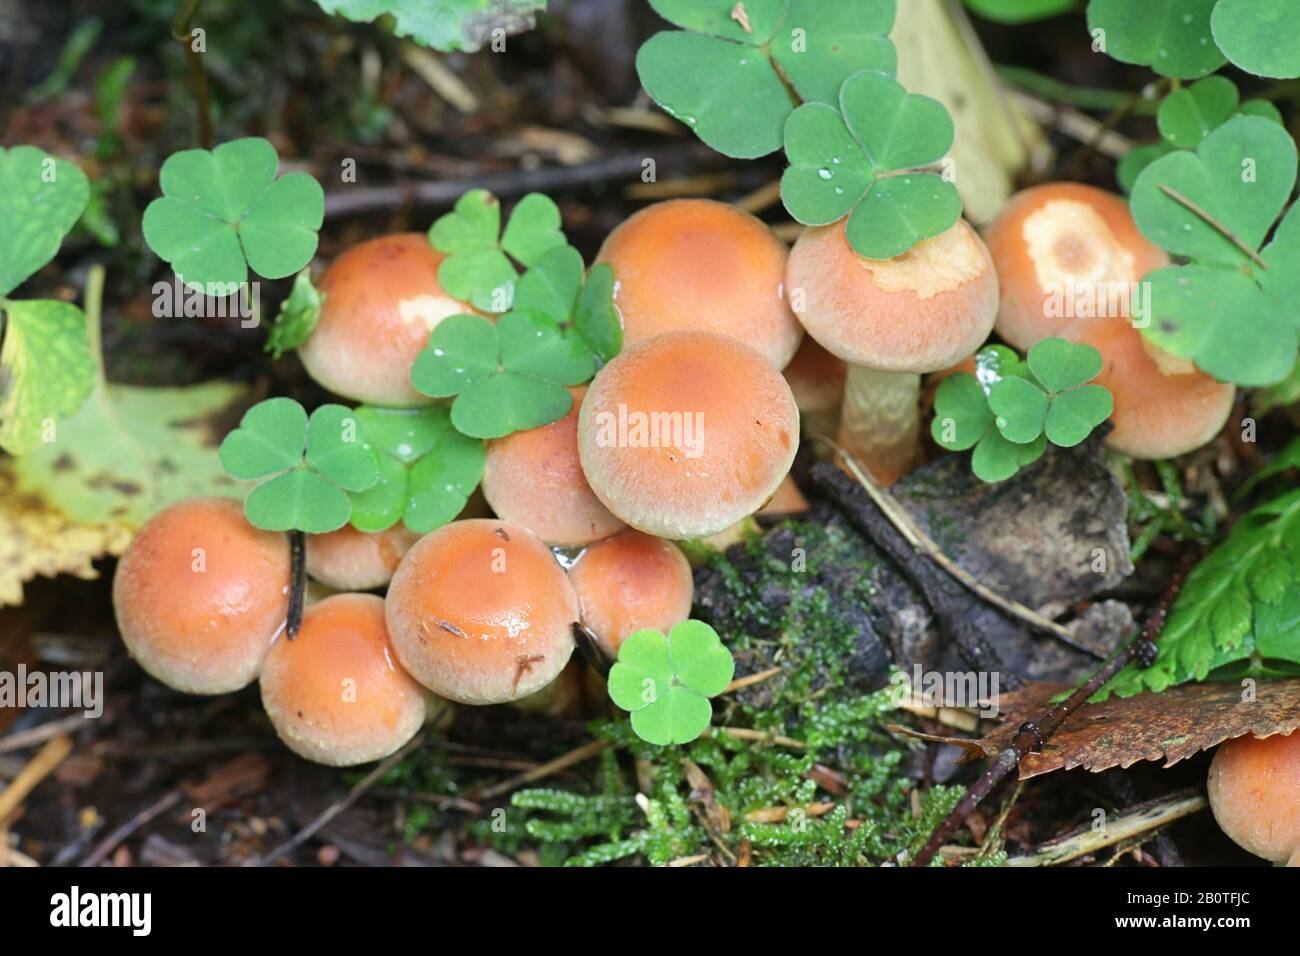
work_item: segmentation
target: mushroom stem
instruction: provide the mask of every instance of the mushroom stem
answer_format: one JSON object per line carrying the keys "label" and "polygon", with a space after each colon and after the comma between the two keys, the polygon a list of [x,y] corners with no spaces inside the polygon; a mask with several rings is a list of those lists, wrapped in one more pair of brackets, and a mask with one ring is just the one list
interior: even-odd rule
{"label": "mushroom stem", "polygon": [[914,373],[881,371],[851,364],[847,373],[838,442],[859,460],[875,480],[887,487],[914,468],[918,462],[920,450],[920,376]]}
{"label": "mushroom stem", "polygon": [[291,572],[289,600],[286,624],[286,634],[289,640],[295,639],[302,625],[307,580],[305,550],[305,536],[302,531],[294,530],[288,533],[290,552],[290,568]]}

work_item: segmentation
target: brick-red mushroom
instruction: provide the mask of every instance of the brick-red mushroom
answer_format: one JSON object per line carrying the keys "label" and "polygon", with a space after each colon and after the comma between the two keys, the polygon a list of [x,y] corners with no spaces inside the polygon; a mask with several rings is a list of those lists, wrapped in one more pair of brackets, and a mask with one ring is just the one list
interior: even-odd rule
{"label": "brick-red mushroom", "polygon": [[1104,366],[1095,382],[1109,389],[1114,397],[1113,429],[1106,438],[1107,447],[1139,459],[1165,459],[1186,453],[1207,444],[1222,430],[1234,406],[1235,386],[1218,382],[1191,365],[1168,359],[1147,345],[1142,335],[1126,318],[1078,319],[1060,331],[1061,338],[1095,346],[1102,354]]}
{"label": "brick-red mushroom", "polygon": [[615,303],[621,315],[626,345],[631,345],[668,331],[695,330],[710,331],[735,337],[754,347],[777,369],[783,368],[795,354],[803,333],[788,304],[784,287],[788,249],[762,221],[729,205],[712,200],[686,199],[659,202],[634,214],[610,233],[596,259],[611,264],[616,272]]}
{"label": "brick-red mushroom", "polygon": [[324,298],[318,323],[297,352],[310,376],[328,390],[356,401],[396,407],[411,407],[429,404],[433,400],[415,390],[409,380],[411,365],[428,342],[431,330],[446,316],[475,311],[442,290],[437,273],[444,257],[434,249],[422,233],[402,233],[380,237],[356,245],[336,259],[317,285]]}
{"label": "brick-red mushroom", "polygon": [[1277,863],[1289,862],[1291,866],[1300,866],[1300,732],[1278,735],[1261,738],[1247,735],[1220,744],[1211,763],[1208,781],[1208,795],[1215,818],[1221,828],[1232,840],[1252,854]]}
{"label": "brick-red mushroom", "polygon": [[256,529],[247,522],[238,501],[199,497],[173,505],[156,514],[136,535],[117,565],[113,585],[113,601],[119,630],[130,654],[153,677],[175,689],[196,694],[217,694],[241,689],[256,679],[268,648],[286,621],[290,573],[289,548],[284,536]]}
{"label": "brick-red mushroom", "polygon": [[623,528],[625,524],[611,513],[589,487],[579,459],[577,437],[579,411],[587,390],[584,386],[572,389],[574,405],[565,417],[542,427],[516,432],[504,438],[488,442],[481,488],[488,503],[500,518],[523,526],[554,547],[578,547],[609,536]]}
{"label": "brick-red mushroom", "polygon": [[1127,318],[1133,285],[1150,272],[1169,264],[1168,254],[1139,234],[1125,199],[1093,187],[1074,183],[1053,183],[1027,189],[1014,196],[984,234],[997,271],[1001,293],[995,330],[1003,339],[1023,352],[1040,340],[1055,335],[1074,318]]}
{"label": "brick-red mushroom", "polygon": [[406,555],[393,578],[387,594],[386,620],[399,661],[419,682],[442,697],[465,704],[491,704],[517,700],[545,686],[559,674],[575,649],[572,626],[578,619],[578,601],[571,584],[547,546],[523,526],[488,518],[455,521],[422,538]]}
{"label": "brick-red mushroom", "polygon": [[599,372],[591,384],[580,411],[578,437],[581,462],[591,488],[611,511],[632,527],[660,537],[682,539],[707,536],[723,530],[759,509],[775,491],[793,463],[799,436],[799,414],[787,383],[778,371],[754,349],[732,338],[710,332],[670,332],[629,346]]}
{"label": "brick-red mushroom", "polygon": [[428,710],[430,693],[396,663],[386,628],[384,599],[370,594],[335,594],[306,609],[297,638],[279,637],[266,656],[259,682],[263,706],[283,743],[300,756],[322,764],[346,766],[382,759],[406,744],[424,724]]}
{"label": "brick-red mushroom", "polygon": [[367,591],[387,585],[404,555],[420,536],[399,524],[380,532],[362,532],[349,525],[331,533],[308,535],[306,546],[306,565],[308,573],[319,582],[340,591]]}
{"label": "brick-red mushroom", "polygon": [[920,374],[944,369],[973,353],[991,332],[997,308],[997,277],[987,250],[974,230],[963,221],[891,260],[871,260],[858,255],[847,242],[843,220],[833,225],[806,229],[790,253],[786,289],[806,330],[822,347],[849,364],[839,429],[840,444],[860,459],[876,480],[889,485],[917,465],[920,454]]}
{"label": "brick-red mushroom", "polygon": [[628,634],[643,628],[653,628],[664,632],[689,617],[694,593],[692,572],[688,561],[679,548],[669,541],[629,529],[585,549],[568,573],[578,596],[582,621],[592,631],[603,650],[612,658],[616,658],[623,640]]}

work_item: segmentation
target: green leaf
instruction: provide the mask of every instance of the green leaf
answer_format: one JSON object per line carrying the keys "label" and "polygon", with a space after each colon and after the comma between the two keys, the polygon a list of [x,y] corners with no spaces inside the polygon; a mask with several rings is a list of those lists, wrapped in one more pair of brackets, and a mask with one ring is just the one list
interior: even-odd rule
{"label": "green leaf", "polygon": [[989,408],[986,394],[978,379],[969,373],[959,372],[942,379],[936,392],[934,408],[935,415],[930,427],[933,437],[940,446],[952,451],[963,451],[972,447],[986,435],[993,426],[993,414]]}
{"label": "green leaf", "polygon": [[966,0],[966,5],[980,17],[1002,24],[1014,25],[1046,19],[1070,12],[1076,8],[1076,0]]}
{"label": "green leaf", "polygon": [[895,19],[895,0],[841,0],[831,5],[816,0],[790,0],[788,14],[770,45],[772,55],[804,101],[836,104],[843,81],[862,70],[878,71],[893,76],[897,66],[896,52],[888,37]]}
{"label": "green leaf", "polygon": [[1042,435],[1049,402],[1048,395],[1038,386],[1023,378],[1012,377],[1001,380],[991,388],[988,397],[989,406],[996,417],[995,423],[1000,434],[1009,441],[1018,444],[1028,444]]}
{"label": "green leaf", "polygon": [[260,138],[244,138],[220,145],[211,151],[196,149],[175,153],[164,162],[159,178],[163,194],[146,208],[142,223],[146,243],[191,287],[210,295],[227,295],[247,279],[248,267],[268,278],[281,278],[303,269],[316,251],[318,230],[323,220],[324,194],[318,182],[306,173],[297,172],[275,179],[279,159],[270,143]]}
{"label": "green leaf", "polygon": [[571,246],[564,245],[550,249],[517,282],[513,310],[537,312],[560,324],[568,323],[575,309],[583,279],[584,264],[580,253]]}
{"label": "green leaf", "polygon": [[748,23],[748,30],[733,13],[734,4],[720,0],[650,0],[651,7],[662,17],[678,27],[752,45],[759,45],[769,41],[787,14],[788,0],[747,0],[744,7]]}
{"label": "green leaf", "polygon": [[625,639],[609,676],[608,691],[615,704],[631,713],[632,728],[643,740],[656,745],[683,744],[695,739],[707,728],[713,714],[709,698],[722,692],[729,684],[734,674],[734,660],[711,626],[698,621],[687,621],[674,626],[666,638],[661,632],[651,629],[636,631]]}
{"label": "green leaf", "polygon": [[495,326],[499,342],[501,366],[507,371],[563,385],[581,384],[591,378],[595,370],[593,356],[580,340],[564,335],[558,324],[542,315],[528,312],[511,312],[501,317]]}
{"label": "green leaf", "polygon": [[433,397],[450,397],[486,379],[499,370],[499,348],[496,327],[488,320],[477,316],[459,315],[446,318],[434,328],[427,346],[412,365],[411,382],[418,391]]}
{"label": "green leaf", "polygon": [[0,347],[0,446],[13,455],[21,455],[45,441],[56,441],[61,419],[78,411],[95,387],[97,364],[88,347],[86,318],[81,309],[70,303],[48,300],[8,300],[1,303],[0,328],[4,329],[3,343]]}
{"label": "green leaf", "polygon": [[1122,62],[1147,66],[1163,76],[1181,79],[1194,79],[1212,72],[1224,63],[1224,59],[1211,34],[1211,16],[1216,0],[1143,0],[1139,4],[1128,0],[1090,0],[1087,13],[1089,31],[1093,35],[1095,48]]}
{"label": "green leaf", "polygon": [[307,430],[306,464],[322,477],[347,491],[362,492],[376,483],[378,475],[375,457],[362,440],[363,430],[353,410],[339,404],[325,404],[312,411]]}
{"label": "green leaf", "polygon": [[283,301],[264,349],[278,359],[286,352],[296,349],[310,336],[318,321],[323,298],[311,281],[309,270],[304,269],[296,276],[290,295]]}
{"label": "green leaf", "polygon": [[909,93],[894,79],[879,72],[860,72],[845,81],[840,92],[840,107],[849,129],[877,170],[896,170],[918,167],[940,160],[951,148],[954,136],[953,122],[943,105],[930,97]]}
{"label": "green leaf", "polygon": [[623,340],[621,320],[612,299],[616,282],[613,267],[606,263],[600,263],[592,267],[582,288],[574,315],[573,328],[592,353],[602,362],[608,362],[621,351]]}
{"label": "green leaf", "polygon": [[375,483],[364,491],[348,493],[351,499],[350,523],[356,529],[365,532],[374,532],[387,530],[403,518],[409,499],[409,486],[408,469],[399,460],[380,454],[375,456],[378,477]]}
{"label": "green leaf", "polygon": [[561,226],[561,214],[554,201],[544,194],[532,193],[523,197],[513,210],[502,236],[501,244],[504,251],[527,267],[538,263],[549,251],[567,245]]}
{"label": "green leaf", "polygon": [[9,149],[0,148],[0,254],[0,297],[6,296],[22,282],[55,257],[64,237],[81,216],[90,198],[89,182],[81,169],[68,161],[52,157],[35,146],[16,146]]}
{"label": "green leaf", "polygon": [[999,482],[1014,476],[1019,470],[1040,458],[1046,447],[1046,438],[1044,434],[1028,444],[1018,444],[1007,440],[996,428],[990,430],[976,446],[972,456],[972,472],[984,482]]}
{"label": "green leaf", "polygon": [[1131,192],[1140,173],[1158,159],[1174,151],[1176,147],[1164,140],[1154,143],[1137,146],[1129,150],[1119,162],[1116,172],[1117,181],[1125,192]]}
{"label": "green leaf", "polygon": [[1059,392],[1074,388],[1092,380],[1102,371],[1103,361],[1101,354],[1097,349],[1087,344],[1070,342],[1056,337],[1041,340],[1028,351],[1027,360],[1029,369],[1048,392]]}
{"label": "green leaf", "polygon": [[1091,432],[1111,415],[1114,409],[1113,397],[1109,390],[1099,385],[1085,385],[1052,397],[1044,425],[1046,438],[1059,447],[1072,447],[1086,439]]}
{"label": "green leaf", "polygon": [[513,373],[500,373],[475,385],[460,394],[452,405],[451,421],[462,434],[478,438],[499,438],[514,432],[539,427],[564,417],[572,407],[572,397],[566,388],[552,382]]}
{"label": "green leaf", "polygon": [[816,103],[802,106],[791,114],[786,126],[786,152],[790,164],[782,175],[781,192],[786,208],[798,221],[807,225],[825,225],[836,221],[848,213],[873,184],[874,174],[864,149],[853,136],[838,110],[825,104]]}
{"label": "green leaf", "polygon": [[923,240],[941,234],[953,226],[961,216],[962,202],[954,184],[932,173],[911,173],[879,179],[850,215],[846,230],[847,240],[858,254],[872,259],[890,259],[902,254]]}
{"label": "green leaf", "polygon": [[232,477],[242,480],[255,480],[295,467],[302,461],[307,438],[308,417],[302,406],[292,399],[277,397],[258,403],[246,412],[239,426],[223,440],[220,451],[221,463]]}
{"label": "green leaf", "polygon": [[1195,149],[1214,130],[1223,124],[1237,112],[1240,95],[1235,84],[1226,77],[1216,75],[1207,77],[1189,86],[1170,93],[1162,102],[1157,113],[1157,122],[1161,133],[1170,144],[1183,149]]}
{"label": "green leaf", "polygon": [[1249,262],[1249,257],[1214,226],[1161,189],[1168,186],[1210,214],[1251,248],[1258,249],[1290,196],[1296,181],[1297,159],[1296,145],[1284,128],[1257,116],[1235,117],[1206,137],[1195,152],[1176,151],[1152,163],[1140,174],[1134,186],[1131,203],[1135,223],[1147,238],[1175,254],[1238,267]]}
{"label": "green leaf", "polygon": [[1292,0],[1219,0],[1211,19],[1214,39],[1219,48],[1234,65],[1257,76],[1282,79],[1300,77],[1300,11]]}
{"label": "green leaf", "polygon": [[351,501],[345,493],[309,469],[296,468],[260,484],[250,492],[245,502],[245,515],[254,526],[271,531],[297,530],[317,534],[338,530],[348,523],[351,511]]}
{"label": "green leaf", "polygon": [[393,32],[436,50],[473,53],[489,43],[497,29],[509,34],[517,34],[533,28],[536,12],[546,9],[546,0],[316,0],[323,11],[357,22],[369,22],[385,15],[393,17]]}

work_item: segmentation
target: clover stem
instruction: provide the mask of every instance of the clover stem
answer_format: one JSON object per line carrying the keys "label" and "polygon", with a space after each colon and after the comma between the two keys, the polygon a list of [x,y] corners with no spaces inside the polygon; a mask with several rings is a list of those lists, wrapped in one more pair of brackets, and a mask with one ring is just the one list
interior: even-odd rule
{"label": "clover stem", "polygon": [[850,365],[846,379],[839,434],[839,443],[860,462],[881,485],[890,485],[913,469],[918,462],[920,449],[920,376],[914,373],[880,371],[860,366]]}
{"label": "clover stem", "polygon": [[286,624],[286,633],[289,640],[296,638],[302,623],[306,583],[305,548],[305,535],[300,529],[288,532],[291,566],[291,575],[288,610]]}
{"label": "clover stem", "polygon": [[172,23],[172,36],[182,46],[190,69],[191,79],[197,106],[200,144],[203,149],[213,149],[213,131],[211,122],[206,72],[200,52],[195,49],[191,32],[191,22],[201,6],[202,0],[186,0],[179,9]]}

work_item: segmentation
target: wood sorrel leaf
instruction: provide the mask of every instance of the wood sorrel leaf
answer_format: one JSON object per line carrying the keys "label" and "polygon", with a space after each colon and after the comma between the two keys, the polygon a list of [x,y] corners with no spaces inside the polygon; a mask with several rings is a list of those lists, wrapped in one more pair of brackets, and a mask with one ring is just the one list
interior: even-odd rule
{"label": "wood sorrel leaf", "polygon": [[344,492],[311,470],[298,468],[283,473],[253,488],[245,502],[245,515],[254,526],[271,531],[298,530],[313,534],[326,533],[340,529],[349,521],[351,501]]}
{"label": "wood sorrel leaf", "polygon": [[770,45],[773,58],[781,67],[800,96],[807,102],[837,103],[841,86],[848,77],[864,70],[877,71],[893,76],[897,66],[897,54],[888,37],[895,19],[895,0],[850,0],[829,4],[816,0],[790,0],[788,12]]}
{"label": "wood sorrel leaf", "polygon": [[986,435],[993,426],[993,414],[989,408],[985,391],[974,375],[959,371],[943,379],[936,392],[931,432],[936,442],[950,451],[963,451],[972,447]]}
{"label": "wood sorrel leaf", "polygon": [[52,259],[57,253],[64,237],[82,215],[90,198],[90,188],[86,176],[79,167],[65,160],[53,157],[36,147],[23,145],[0,150],[0,223],[4,224],[0,231],[0,297],[6,296],[22,282]]}
{"label": "wood sorrel leaf", "polygon": [[1087,13],[1089,31],[1093,35],[1095,48],[1122,62],[1148,66],[1163,76],[1191,80],[1206,75],[1223,64],[1224,59],[1211,34],[1211,15],[1217,0],[1144,0],[1140,4],[1128,0],[1090,0]]}
{"label": "wood sorrel leaf", "polygon": [[1114,409],[1113,397],[1109,390],[1099,385],[1084,385],[1052,396],[1044,424],[1045,436],[1054,444],[1061,447],[1072,447],[1086,439],[1091,432],[1111,415]]}
{"label": "wood sorrel leaf", "polygon": [[1162,102],[1157,113],[1157,121],[1161,134],[1172,145],[1185,149],[1195,149],[1211,133],[1235,114],[1239,103],[1239,93],[1235,84],[1228,78],[1216,75],[1204,78],[1189,86],[1170,93]]}
{"label": "wood sorrel leaf", "polygon": [[1042,456],[1047,444],[1046,435],[1041,435],[1029,444],[1020,444],[1009,441],[995,428],[990,430],[976,446],[972,456],[972,471],[980,479],[987,482],[999,482],[1014,476],[1020,469],[1032,463]]}
{"label": "wood sorrel leaf", "polygon": [[1047,394],[1037,385],[1023,378],[1011,377],[1002,380],[992,387],[988,396],[989,407],[996,416],[995,423],[999,432],[1008,440],[1017,444],[1029,444],[1042,434],[1049,401]]}
{"label": "wood sorrel leaf", "polygon": [[1029,351],[1027,357],[1028,368],[1038,380],[1041,385],[1050,392],[1059,392],[1074,388],[1092,380],[1100,373],[1103,367],[1103,357],[1095,347],[1082,343],[1074,343],[1055,337],[1039,341]]}
{"label": "wood sorrel leaf", "polygon": [[1259,76],[1282,79],[1300,77],[1300,10],[1292,0],[1219,0],[1210,20],[1215,42],[1230,61],[1241,69]]}

